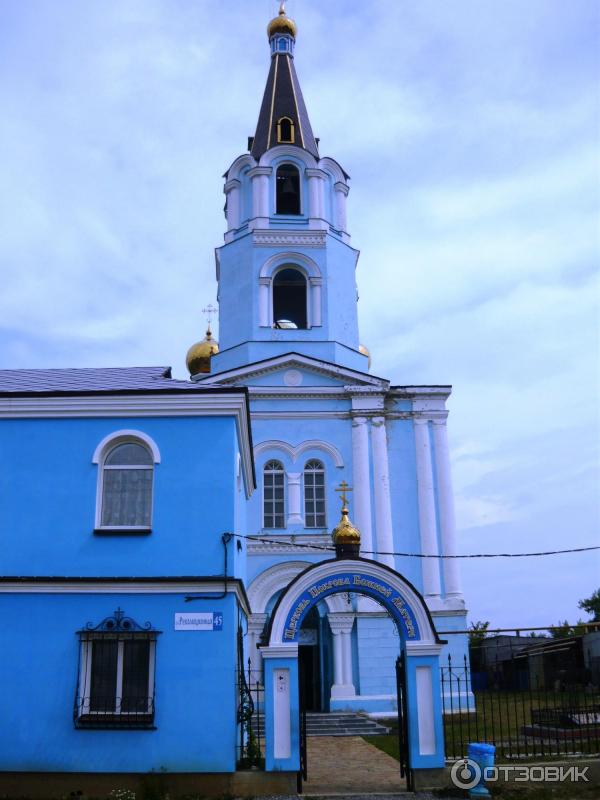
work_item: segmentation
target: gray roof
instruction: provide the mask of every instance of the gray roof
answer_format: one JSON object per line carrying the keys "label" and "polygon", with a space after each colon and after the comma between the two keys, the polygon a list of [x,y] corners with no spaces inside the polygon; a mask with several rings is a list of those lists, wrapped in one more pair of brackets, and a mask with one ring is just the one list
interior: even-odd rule
{"label": "gray roof", "polygon": [[170,367],[151,367],[36,369],[0,369],[0,394],[51,393],[69,393],[180,390],[198,390],[198,385],[191,382],[173,379]]}
{"label": "gray roof", "polygon": [[272,58],[270,69],[251,151],[252,156],[258,161],[265,152],[277,144],[277,120],[286,116],[293,120],[296,132],[296,145],[310,152],[318,161],[319,155],[317,143],[313,133],[292,57],[288,54],[275,54]]}

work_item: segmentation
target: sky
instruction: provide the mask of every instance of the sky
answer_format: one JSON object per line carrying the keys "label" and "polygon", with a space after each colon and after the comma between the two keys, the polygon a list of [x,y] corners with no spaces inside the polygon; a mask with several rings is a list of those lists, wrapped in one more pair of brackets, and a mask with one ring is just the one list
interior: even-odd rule
{"label": "sky", "polygon": [[[321,153],[336,158],[351,176],[349,226],[353,246],[362,250],[358,270],[360,336],[373,355],[372,372],[399,384],[453,384],[449,423],[460,552],[524,552],[600,544],[599,413],[600,4],[593,0],[329,0],[289,0],[288,12],[299,25],[296,66]],[[265,27],[279,6],[271,0],[0,0],[0,367],[173,365],[175,376],[184,378],[186,348],[204,335],[203,307],[216,301],[214,253],[224,234],[222,175],[253,134],[270,63]],[[532,559],[475,560],[460,562],[470,620],[489,620],[493,627],[534,626],[587,617],[576,605],[600,586],[600,556],[587,553]]]}

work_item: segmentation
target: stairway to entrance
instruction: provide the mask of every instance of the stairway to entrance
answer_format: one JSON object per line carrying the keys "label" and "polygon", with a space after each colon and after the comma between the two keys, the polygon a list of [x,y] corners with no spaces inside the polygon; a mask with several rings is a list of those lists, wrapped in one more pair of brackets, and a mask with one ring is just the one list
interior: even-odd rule
{"label": "stairway to entrance", "polygon": [[388,728],[364,715],[350,712],[336,712],[328,713],[306,712],[306,731],[308,736],[358,736],[381,735],[389,733]]}
{"label": "stairway to entrance", "polygon": [[[306,716],[307,736],[367,736],[389,734],[389,729],[383,725],[363,715],[350,712],[327,713],[307,712]],[[264,737],[264,717],[260,715],[260,723],[254,715],[252,722],[252,729],[255,734]]]}

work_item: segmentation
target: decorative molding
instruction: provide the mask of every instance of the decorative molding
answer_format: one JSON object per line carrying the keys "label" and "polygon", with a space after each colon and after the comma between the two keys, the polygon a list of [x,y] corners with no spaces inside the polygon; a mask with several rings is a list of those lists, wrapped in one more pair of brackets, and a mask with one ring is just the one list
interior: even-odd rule
{"label": "decorative molding", "polygon": [[294,447],[287,443],[281,440],[268,440],[255,445],[254,451],[255,458],[266,451],[273,449],[277,449],[286,453],[291,459],[294,464],[302,454],[312,449],[320,450],[328,454],[333,461],[336,467],[341,468],[344,466],[344,461],[338,449],[330,443],[322,440],[307,440]]}
{"label": "decorative molding", "polygon": [[361,392],[364,387],[371,386],[375,388],[375,392],[389,392],[389,381],[364,373],[334,364],[330,362],[296,353],[288,353],[283,355],[274,357],[261,362],[229,370],[204,378],[201,383],[208,385],[221,384],[226,385],[242,382],[247,385],[248,379],[270,374],[286,368],[304,368],[317,374],[332,378],[336,378],[343,382],[360,380],[361,384],[350,383],[352,393]]}
{"label": "decorative molding", "polygon": [[298,231],[294,233],[280,233],[273,231],[266,231],[255,229],[252,233],[252,243],[264,247],[287,247],[291,246],[300,247],[324,247],[327,243],[327,235],[326,231]]}
{"label": "decorative molding", "polygon": [[138,440],[147,446],[151,453],[155,464],[161,463],[161,459],[158,447],[152,438],[142,431],[130,429],[125,429],[112,432],[102,439],[95,449],[92,459],[92,463],[99,464],[109,447],[123,441]]}
{"label": "decorative molding", "polygon": [[434,643],[415,641],[417,642],[411,642],[407,641],[405,644],[406,652],[407,656],[438,656],[442,649],[443,645]]}
{"label": "decorative molding", "polygon": [[[247,552],[249,556],[276,555],[313,555],[322,556],[333,555],[334,551],[323,550],[319,548],[332,546],[331,534],[287,534],[275,535],[276,542],[263,541],[269,535],[261,536],[257,533],[261,540],[247,539]],[[305,545],[317,545],[313,551]]]}
{"label": "decorative molding", "polygon": [[[248,587],[248,596],[251,607],[257,611],[256,617],[267,617],[265,610],[270,600],[276,593],[285,588],[299,573],[312,566],[312,562],[304,561],[292,561],[273,565],[258,575]],[[343,594],[329,596],[324,599],[328,609],[328,613],[348,613],[348,606]]]}
{"label": "decorative molding", "polygon": [[298,644],[281,644],[279,645],[275,645],[259,648],[262,656],[264,659],[275,658],[298,658]]}
{"label": "decorative molding", "polygon": [[289,265],[299,268],[306,273],[307,278],[316,277],[322,277],[321,271],[317,263],[312,259],[304,254],[293,251],[285,251],[287,252],[278,253],[267,259],[262,266],[259,275],[259,280],[264,277],[271,278],[279,268]]}
{"label": "decorative molding", "polygon": [[291,387],[296,387],[301,385],[303,381],[303,375],[301,371],[297,370],[287,370],[283,376],[283,380],[286,386]]}

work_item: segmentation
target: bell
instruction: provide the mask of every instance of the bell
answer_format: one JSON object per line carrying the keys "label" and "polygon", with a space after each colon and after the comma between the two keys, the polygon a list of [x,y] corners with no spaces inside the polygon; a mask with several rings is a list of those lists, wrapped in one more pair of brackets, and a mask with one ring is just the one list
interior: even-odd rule
{"label": "bell", "polygon": [[293,182],[291,178],[287,177],[284,182],[282,190],[282,194],[296,194],[296,191],[294,187]]}

